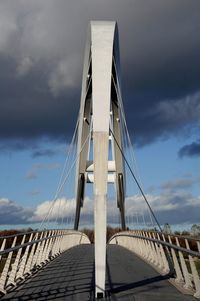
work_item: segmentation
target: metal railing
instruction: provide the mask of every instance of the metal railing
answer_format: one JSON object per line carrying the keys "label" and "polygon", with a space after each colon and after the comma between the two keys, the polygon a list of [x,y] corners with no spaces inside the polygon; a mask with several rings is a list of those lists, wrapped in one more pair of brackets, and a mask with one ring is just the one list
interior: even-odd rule
{"label": "metal railing", "polygon": [[43,231],[35,231],[0,237],[0,294],[6,294],[9,289],[17,285],[17,284],[33,274],[39,269],[45,265],[50,261],[63,252],[68,249],[79,244],[90,243],[89,238],[84,233],[70,230],[47,230]]}
{"label": "metal railing", "polygon": [[191,239],[187,237],[183,237],[176,235],[168,235],[163,233],[137,230],[139,231],[122,232],[115,234],[109,241],[110,244],[118,244],[128,249],[136,254],[150,264],[163,275],[174,275],[176,284],[180,287],[186,290],[197,298],[200,298],[200,240]]}

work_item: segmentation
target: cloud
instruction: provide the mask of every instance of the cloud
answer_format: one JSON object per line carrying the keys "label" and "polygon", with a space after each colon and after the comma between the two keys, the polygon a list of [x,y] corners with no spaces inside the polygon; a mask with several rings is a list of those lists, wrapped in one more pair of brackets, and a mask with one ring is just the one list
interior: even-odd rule
{"label": "cloud", "polygon": [[[43,221],[48,215],[48,220],[62,220],[63,218],[72,217],[74,218],[76,206],[75,199],[68,199],[64,197],[60,197],[62,198],[59,198],[54,201],[47,201],[43,202],[40,204],[35,208],[33,216],[29,218],[30,223],[31,222],[39,222]],[[88,197],[86,197],[84,201],[84,205],[82,209],[81,210],[81,219],[91,221],[93,217],[94,208],[94,204],[92,199]]]}
{"label": "cloud", "polygon": [[17,67],[17,73],[19,76],[23,76],[27,74],[30,70],[33,65],[33,62],[31,58],[27,56],[25,57],[23,57],[19,63]]}
{"label": "cloud", "polygon": [[200,91],[199,91],[191,95],[188,95],[183,98],[179,99],[173,99],[159,102],[156,109],[158,115],[162,121],[171,124],[175,124],[176,126],[190,123],[198,121],[200,116]]}
{"label": "cloud", "polygon": [[[182,98],[174,99],[169,99],[157,101],[154,106],[146,107],[146,111],[142,115],[146,123],[151,125],[149,129],[148,133],[143,133],[138,140],[139,143],[144,144],[153,140],[159,137],[167,137],[171,135],[187,132],[189,128],[194,129],[194,127],[198,128],[199,124],[200,114],[200,91],[198,91],[193,94],[187,95]],[[143,125],[140,130],[141,132],[143,129]]]}
{"label": "cloud", "polygon": [[31,168],[27,173],[25,177],[25,179],[29,180],[33,180],[38,178],[39,176],[39,172],[44,171],[51,171],[59,169],[62,166],[58,163],[37,163],[33,164]]}
{"label": "cloud", "polygon": [[33,209],[28,209],[16,204],[15,202],[10,200],[6,198],[0,198],[0,224],[5,224],[3,225],[10,224],[21,224],[28,223],[29,216],[30,217],[31,217],[33,213]]}
{"label": "cloud", "polygon": [[179,150],[178,154],[180,158],[187,157],[196,157],[200,156],[200,140],[197,141],[192,143],[184,146]]}
{"label": "cloud", "polygon": [[[175,192],[162,193],[159,195],[147,195],[147,199],[149,202],[160,224],[163,224],[167,222],[171,224],[187,223],[194,223],[199,221],[200,200],[200,196],[194,197],[192,194],[185,191],[179,191]],[[142,197],[138,195],[135,195],[128,198],[126,202],[126,212],[130,217],[136,213],[140,214],[144,214],[147,221],[150,222],[149,213],[147,206],[146,206]]]}
{"label": "cloud", "polygon": [[200,178],[192,178],[184,177],[186,178],[182,178],[176,179],[172,181],[164,182],[166,183],[162,184],[160,188],[164,190],[172,191],[181,190],[192,188],[193,185],[198,184],[200,183]]}
{"label": "cloud", "polygon": [[55,146],[55,143],[51,148],[49,147],[45,147],[50,143],[49,139],[43,139],[42,144],[39,143],[42,142],[38,139],[32,139],[26,138],[28,139],[0,139],[0,152],[9,155],[14,151],[15,152],[27,152],[31,153],[32,158],[36,159],[40,157],[45,157],[50,158],[57,155],[66,153],[66,144],[60,143],[57,141],[58,146]]}
{"label": "cloud", "polygon": [[[16,203],[5,198],[0,198],[0,223],[3,224],[40,223],[48,216],[47,220],[60,222],[63,219],[73,222],[76,206],[75,199],[68,199],[65,197],[59,197],[56,201],[48,200],[42,202],[35,208],[25,208],[16,204]],[[175,190],[164,190],[159,194],[147,194],[146,197],[160,223],[163,224],[167,222],[171,224],[192,223],[199,223],[200,196],[194,196],[189,192],[182,189],[174,191]],[[126,215],[127,219],[139,219],[139,223],[151,224],[152,219],[150,216],[149,210],[141,195],[136,194],[131,196],[126,197],[125,203]],[[90,224],[93,223],[94,213],[94,200],[87,196],[84,201],[84,205],[81,211],[81,222]],[[119,222],[119,213],[115,199],[109,199],[107,202],[107,214],[108,222]]]}
{"label": "cloud", "polygon": [[33,158],[42,157],[52,157],[56,155],[57,153],[57,152],[51,149],[46,149],[44,150],[38,150],[33,152],[32,155]]}
{"label": "cloud", "polygon": [[122,72],[122,92],[128,124],[131,134],[135,133],[135,139],[138,145],[143,145],[160,138],[164,138],[181,132],[186,127],[193,127],[198,121],[199,115],[200,71],[199,67],[200,63],[199,17],[197,13],[200,8],[199,1],[173,0],[165,1],[151,0],[148,9],[145,1],[116,0],[102,1],[93,0],[73,1],[34,0],[27,1],[23,0],[9,1],[0,2],[0,71],[1,83],[0,90],[1,100],[0,123],[0,138],[3,142],[9,139],[23,140],[31,144],[33,140],[38,144],[45,137],[62,142],[70,137],[76,122],[79,106],[82,68],[87,27],[91,19],[98,19],[117,20],[119,28]]}
{"label": "cloud", "polygon": [[50,77],[48,83],[50,90],[55,97],[59,95],[60,93],[64,91],[66,92],[69,87],[74,87],[76,82],[76,79],[72,77],[71,70],[73,70],[73,66],[75,65],[75,60],[67,60],[69,59],[61,61],[60,61],[56,67],[56,68],[50,75]]}
{"label": "cloud", "polygon": [[6,153],[10,153],[12,150],[17,151],[22,151],[31,150],[35,147],[33,142],[28,139],[27,140],[19,139],[20,140],[15,139],[9,140],[11,139],[2,139],[0,142],[0,151]]}
{"label": "cloud", "polygon": [[48,214],[49,212],[49,220],[54,220],[57,218],[62,219],[62,217],[70,216],[70,215],[74,214],[75,210],[75,203],[74,199],[68,200],[67,199],[63,197],[64,198],[57,199],[55,202],[51,201],[46,201],[37,206],[32,217],[29,218],[30,222],[38,222],[43,221],[43,220]]}

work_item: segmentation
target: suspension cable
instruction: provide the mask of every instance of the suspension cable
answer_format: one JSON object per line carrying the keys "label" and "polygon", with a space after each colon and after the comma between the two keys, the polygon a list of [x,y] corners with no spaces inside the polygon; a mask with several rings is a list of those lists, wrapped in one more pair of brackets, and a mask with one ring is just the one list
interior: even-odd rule
{"label": "suspension cable", "polygon": [[[113,83],[118,97],[118,101],[121,111],[123,123],[121,124],[125,125],[123,127],[125,131],[125,133],[127,137],[129,146],[128,149],[130,149],[130,155],[133,166],[136,174],[138,175],[139,181],[138,181],[144,193],[144,190],[138,167],[136,161],[133,145],[131,141],[130,136],[127,125],[124,108],[122,100],[121,93],[120,89],[117,88],[120,87],[118,76],[116,76],[116,84],[113,76],[112,74]],[[149,209],[149,215],[152,226],[153,226],[152,215],[151,217],[151,212]],[[115,66],[115,70],[116,68],[115,60],[113,60]]]}
{"label": "suspension cable", "polygon": [[73,136],[70,144],[67,150],[67,155],[64,165],[61,176],[59,182],[57,190],[55,195],[57,195],[57,194],[59,190],[59,188],[62,182],[62,180],[64,176],[65,171],[67,167],[67,163],[69,162],[69,158],[71,154],[73,145],[76,139],[77,132],[79,123],[79,119],[78,117],[76,124]]}
{"label": "suspension cable", "polygon": [[44,223],[47,219],[52,211],[53,208],[55,204],[55,200],[56,201],[58,196],[61,192],[63,189],[65,184],[68,179],[71,172],[79,157],[90,135],[90,131],[86,138],[80,150],[72,164],[65,178],[60,186],[58,191],[57,192],[56,196],[54,198],[51,206],[48,211],[39,228],[41,229],[41,227],[42,227]]}
{"label": "suspension cable", "polygon": [[152,209],[144,193],[142,188],[137,179],[133,171],[126,158],[126,157],[123,152],[120,146],[117,141],[115,136],[112,130],[110,128],[110,131],[119,149],[126,164],[131,174],[139,189],[148,207],[156,222],[158,226],[160,231],[162,232],[162,229]]}
{"label": "suspension cable", "polygon": [[[116,84],[115,81],[113,74],[112,76],[113,82],[118,98],[119,101],[118,102],[121,110],[121,114],[123,119],[124,127],[125,132],[127,136],[129,147],[132,151],[130,154],[131,160],[136,173],[137,173],[138,177],[139,177],[140,185],[143,186],[142,183],[138,168],[136,161],[135,155],[133,149],[133,145],[131,141],[129,133],[125,116],[124,106],[123,105],[121,93],[120,89],[117,88],[121,86],[120,85],[119,80],[117,74],[116,77]],[[115,70],[116,68],[115,60],[113,60],[115,66]]]}

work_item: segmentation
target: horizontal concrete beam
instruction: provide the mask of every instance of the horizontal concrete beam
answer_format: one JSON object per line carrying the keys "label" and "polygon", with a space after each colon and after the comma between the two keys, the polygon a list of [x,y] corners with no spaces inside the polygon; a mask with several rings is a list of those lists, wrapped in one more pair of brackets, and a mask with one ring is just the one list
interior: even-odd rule
{"label": "horizontal concrete beam", "polygon": [[[112,174],[108,174],[107,177],[107,182],[108,184],[113,183],[111,184],[115,183],[115,173],[110,173]],[[94,174],[92,173],[87,173],[87,178],[86,176],[87,183],[94,183]]]}
{"label": "horizontal concrete beam", "polygon": [[[115,172],[116,170],[115,161],[108,161],[108,172]],[[93,172],[94,170],[94,165],[93,161],[87,161],[86,170],[88,172]]]}

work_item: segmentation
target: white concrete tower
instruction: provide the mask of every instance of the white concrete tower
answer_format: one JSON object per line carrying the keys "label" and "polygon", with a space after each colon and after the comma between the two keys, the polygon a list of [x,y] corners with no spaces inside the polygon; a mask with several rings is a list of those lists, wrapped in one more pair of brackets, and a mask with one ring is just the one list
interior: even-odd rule
{"label": "white concrete tower", "polygon": [[[78,150],[79,158],[77,163],[76,204],[76,214],[74,228],[78,229],[80,213],[81,208],[84,202],[84,190],[86,182],[93,183],[94,187],[94,203],[95,255],[95,269],[96,297],[104,296],[105,290],[106,256],[106,247],[107,209],[107,183],[114,183],[116,188],[117,204],[121,214],[121,220],[122,228],[125,229],[124,206],[124,171],[123,160],[121,152],[122,147],[121,134],[121,106],[119,100],[121,94],[120,90],[119,77],[120,73],[118,35],[117,26],[116,22],[106,21],[92,21],[89,28],[88,37],[86,45],[83,74],[81,102],[80,107],[78,138]],[[88,161],[89,146],[92,139],[93,143],[93,161]],[[109,161],[109,141],[111,141],[112,147],[112,160]]]}

